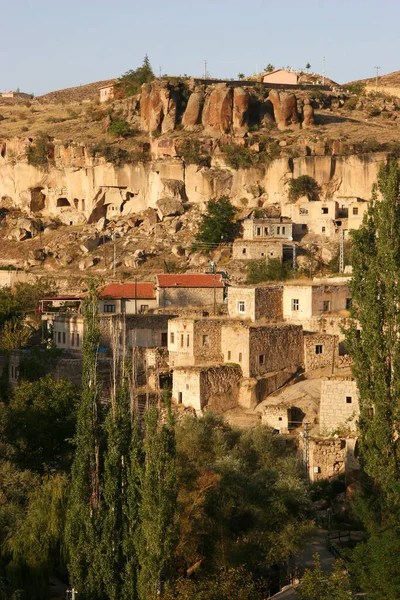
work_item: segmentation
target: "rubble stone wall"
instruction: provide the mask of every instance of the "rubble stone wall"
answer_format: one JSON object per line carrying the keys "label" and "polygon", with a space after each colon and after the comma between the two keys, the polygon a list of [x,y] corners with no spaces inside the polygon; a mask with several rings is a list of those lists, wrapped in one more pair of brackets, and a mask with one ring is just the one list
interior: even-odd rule
{"label": "rubble stone wall", "polygon": [[282,261],[283,255],[283,245],[281,241],[268,241],[238,240],[233,243],[232,252],[232,258],[235,260],[247,260],[276,259]]}
{"label": "rubble stone wall", "polygon": [[325,334],[304,335],[304,356],[305,370],[308,371],[323,368],[330,365],[335,366],[337,361],[338,340],[338,336]]}
{"label": "rubble stone wall", "polygon": [[[271,286],[267,287],[252,288],[238,287],[228,287],[228,308],[229,316],[233,318],[238,318],[242,320],[247,320],[256,321],[260,319],[266,319],[269,321],[282,321],[283,316],[282,309],[282,286]],[[239,312],[239,302],[244,300],[244,312]]]}
{"label": "rubble stone wall", "polygon": [[334,477],[344,471],[346,455],[346,440],[342,439],[324,438],[313,438],[309,440],[309,475],[311,481],[317,481]]}
{"label": "rubble stone wall", "polygon": [[296,368],[303,365],[303,332],[301,326],[294,325],[282,326],[255,327],[250,327],[250,376],[258,376],[268,372],[279,371],[283,369],[292,367]]}
{"label": "rubble stone wall", "polygon": [[[161,308],[167,308],[171,306],[179,308],[193,306],[202,306],[212,312],[214,305],[214,288],[181,288],[164,288],[157,291],[157,296],[158,306]],[[215,287],[215,300],[217,305],[223,303],[224,295],[223,288]]]}

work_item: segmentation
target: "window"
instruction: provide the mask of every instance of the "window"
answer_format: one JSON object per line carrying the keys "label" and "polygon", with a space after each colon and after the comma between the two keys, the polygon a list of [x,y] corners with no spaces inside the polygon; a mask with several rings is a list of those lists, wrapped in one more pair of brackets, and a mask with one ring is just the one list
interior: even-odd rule
{"label": "window", "polygon": [[245,301],[238,301],[237,305],[237,309],[239,313],[245,313]]}
{"label": "window", "polygon": [[115,308],[116,310],[115,304],[104,304],[104,312],[107,313],[114,313],[116,312]]}
{"label": "window", "polygon": [[173,344],[174,344],[174,338],[175,340],[174,332],[171,332],[170,335],[170,343]]}
{"label": "window", "polygon": [[188,348],[190,344],[190,338],[189,334],[187,334],[186,345]]}
{"label": "window", "polygon": [[178,392],[178,403],[181,404],[182,404],[183,399],[183,395],[182,392]]}
{"label": "window", "polygon": [[58,343],[61,343],[61,332],[57,332],[57,339]]}
{"label": "window", "polygon": [[359,210],[358,207],[353,207],[352,211],[353,215],[357,215],[359,214]]}
{"label": "window", "polygon": [[186,390],[189,390],[189,384],[186,384]]}
{"label": "window", "polygon": [[261,227],[257,227],[256,230],[256,234],[257,236],[261,236]]}
{"label": "window", "polygon": [[292,311],[298,311],[299,309],[299,299],[292,299],[291,303]]}
{"label": "window", "polygon": [[352,402],[352,397],[348,396],[346,396],[346,402],[347,404],[351,404]]}
{"label": "window", "polygon": [[351,298],[346,298],[346,310],[350,310],[351,308]]}
{"label": "window", "polygon": [[277,226],[277,235],[281,234],[280,233],[280,226]]}
{"label": "window", "polygon": [[324,300],[323,303],[323,309],[322,307],[323,312],[329,312],[330,310],[331,304],[329,300]]}
{"label": "window", "polygon": [[202,343],[204,347],[208,347],[209,345],[209,336],[207,335],[203,335],[202,338]]}
{"label": "window", "polygon": [[63,332],[62,337],[63,335],[63,344],[66,344],[66,332]]}
{"label": "window", "polygon": [[315,354],[323,354],[323,345],[319,344],[315,346]]}
{"label": "window", "polygon": [[76,333],[76,346],[79,347],[80,343],[80,338],[79,333]]}
{"label": "window", "polygon": [[286,231],[284,226],[283,228],[282,226],[282,234],[285,234],[285,230]]}
{"label": "window", "polygon": [[239,363],[243,362],[242,361],[242,353],[239,353]]}
{"label": "window", "polygon": [[265,357],[265,356],[261,354],[260,356],[259,354],[259,365],[264,365]]}
{"label": "window", "polygon": [[163,347],[167,347],[168,341],[168,333],[166,332],[162,332],[161,335],[161,346]]}
{"label": "window", "polygon": [[268,236],[268,227],[265,227],[264,230],[264,235],[267,236]]}
{"label": "window", "polygon": [[140,305],[140,313],[144,313],[148,311],[149,307],[149,305]]}
{"label": "window", "polygon": [[242,249],[242,254],[245,255],[247,251],[247,249],[245,248]]}
{"label": "window", "polygon": [[75,334],[73,331],[71,334],[71,346],[74,346],[75,340]]}
{"label": "window", "polygon": [[302,231],[306,231],[307,229],[307,225],[306,224],[302,224],[301,229],[302,227]]}
{"label": "window", "polygon": [[326,227],[322,227],[322,233],[325,233],[326,229]]}
{"label": "window", "polygon": [[231,360],[231,351],[228,351],[227,354],[227,359],[230,360]]}
{"label": "window", "polygon": [[321,212],[323,214],[328,214],[328,208],[326,207],[322,207]]}
{"label": "window", "polygon": [[184,336],[185,335],[181,334],[180,346],[183,347],[184,345]]}

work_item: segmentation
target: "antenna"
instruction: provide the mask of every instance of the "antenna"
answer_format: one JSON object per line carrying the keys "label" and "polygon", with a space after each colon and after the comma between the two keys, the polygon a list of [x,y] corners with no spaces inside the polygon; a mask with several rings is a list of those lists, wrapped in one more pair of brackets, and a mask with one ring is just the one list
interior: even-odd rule
{"label": "antenna", "polygon": [[376,90],[375,90],[377,93],[378,89],[378,83],[379,71],[381,68],[380,66],[376,66],[374,67],[376,70]]}
{"label": "antenna", "polygon": [[324,55],[323,58],[323,74],[322,85],[325,85],[325,62],[326,60]]}
{"label": "antenna", "polygon": [[204,79],[208,78],[207,77],[207,60],[204,60]]}

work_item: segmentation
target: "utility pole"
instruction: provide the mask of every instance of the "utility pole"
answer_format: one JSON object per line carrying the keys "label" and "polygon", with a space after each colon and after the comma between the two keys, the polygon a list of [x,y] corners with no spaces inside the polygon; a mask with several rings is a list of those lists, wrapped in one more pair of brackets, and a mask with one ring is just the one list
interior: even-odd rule
{"label": "utility pole", "polygon": [[161,66],[159,66],[159,78],[161,78],[161,73],[162,69],[161,71]]}
{"label": "utility pole", "polygon": [[115,232],[112,237],[113,241],[113,276],[115,279],[116,275],[116,242],[115,244],[116,237]]}
{"label": "utility pole", "polygon": [[295,271],[297,266],[296,259],[296,246],[294,243],[292,247],[293,251],[293,270]]}
{"label": "utility pole", "polygon": [[324,55],[323,58],[323,75],[322,84],[325,85],[325,60],[326,60]]}
{"label": "utility pole", "polygon": [[207,60],[204,60],[204,79],[208,78],[207,77]]}
{"label": "utility pole", "polygon": [[380,66],[376,66],[374,67],[376,70],[376,90],[374,91],[378,92],[378,83],[379,71],[381,68]]}
{"label": "utility pole", "polygon": [[344,272],[344,232],[343,228],[340,232],[340,237],[339,266],[339,272],[342,273]]}
{"label": "utility pole", "polygon": [[305,421],[304,426],[304,431],[302,436],[303,438],[303,461],[306,472],[306,475],[308,479],[309,477],[309,427],[310,423]]}

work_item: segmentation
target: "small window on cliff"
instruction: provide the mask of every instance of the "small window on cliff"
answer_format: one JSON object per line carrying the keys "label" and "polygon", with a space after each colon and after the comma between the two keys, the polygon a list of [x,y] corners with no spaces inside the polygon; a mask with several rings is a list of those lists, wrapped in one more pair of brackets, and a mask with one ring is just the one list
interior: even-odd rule
{"label": "small window on cliff", "polygon": [[315,354],[323,354],[323,345],[319,344],[315,346]]}
{"label": "small window on cliff", "polygon": [[359,214],[359,210],[358,207],[353,207],[353,211],[352,209],[353,215],[357,215]]}
{"label": "small window on cliff", "polygon": [[231,360],[231,351],[228,351],[227,354],[227,359],[230,360]]}
{"label": "small window on cliff", "polygon": [[173,344],[174,344],[174,332],[171,332],[170,335],[170,343]]}
{"label": "small window on cliff", "polygon": [[242,353],[239,353],[239,363],[243,362],[242,361]]}
{"label": "small window on cliff", "polygon": [[328,212],[329,212],[327,207],[322,207],[321,212],[323,214],[328,214]]}
{"label": "small window on cliff", "polygon": [[352,404],[352,397],[348,396],[346,396],[346,403],[350,404],[351,402]]}
{"label": "small window on cliff", "polygon": [[70,203],[67,198],[58,198],[57,201],[57,207],[69,207],[71,206]]}

